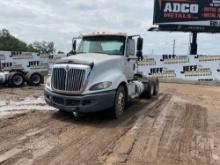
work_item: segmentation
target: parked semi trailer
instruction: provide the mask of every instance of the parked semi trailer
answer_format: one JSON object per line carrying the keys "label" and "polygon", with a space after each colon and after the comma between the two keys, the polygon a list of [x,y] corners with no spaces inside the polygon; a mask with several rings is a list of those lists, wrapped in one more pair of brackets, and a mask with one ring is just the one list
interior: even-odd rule
{"label": "parked semi trailer", "polygon": [[48,79],[45,88],[45,99],[48,104],[58,109],[62,112],[71,112],[76,116],[82,113],[94,112],[109,109],[111,109],[111,113],[114,118],[119,118],[124,112],[126,104],[129,100],[137,98],[141,96],[147,98],[158,95],[159,91],[159,82],[157,78],[153,78],[143,77],[141,73],[138,72],[137,61],[142,58],[143,40],[139,35],[130,36],[121,33],[117,34],[95,33],[80,36],[81,41],[77,50],[76,44],[78,38],[73,39],[73,48],[72,53],[73,55],[62,59],[53,66],[52,74]]}
{"label": "parked semi trailer", "polygon": [[26,52],[6,51],[0,51],[0,85],[7,85],[11,87],[20,87],[26,84],[33,86],[37,86],[43,83],[44,81],[44,74],[47,73],[50,66],[59,56],[50,55],[46,54],[42,54],[30,52]]}

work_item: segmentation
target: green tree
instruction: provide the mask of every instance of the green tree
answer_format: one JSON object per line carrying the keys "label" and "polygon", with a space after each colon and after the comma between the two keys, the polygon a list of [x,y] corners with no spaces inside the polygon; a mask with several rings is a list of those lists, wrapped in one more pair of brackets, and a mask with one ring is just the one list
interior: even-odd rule
{"label": "green tree", "polygon": [[54,43],[52,42],[43,41],[41,42],[36,41],[33,43],[28,45],[24,42],[11,35],[7,29],[4,29],[0,30],[0,50],[11,51],[24,51],[33,52],[46,53],[48,54],[53,53],[55,52]]}
{"label": "green tree", "polygon": [[10,34],[8,30],[4,29],[1,31],[0,32],[0,50],[11,51],[27,51],[27,44],[24,42],[18,39],[11,35]]}
{"label": "green tree", "polygon": [[43,42],[35,41],[34,43],[29,45],[29,48],[32,48],[38,52],[44,54],[48,54],[56,52],[55,51],[54,44],[53,42],[41,41]]}
{"label": "green tree", "polygon": [[30,52],[37,52],[36,48],[35,50],[34,47],[31,45],[33,44],[29,44],[28,46],[27,44],[27,51]]}

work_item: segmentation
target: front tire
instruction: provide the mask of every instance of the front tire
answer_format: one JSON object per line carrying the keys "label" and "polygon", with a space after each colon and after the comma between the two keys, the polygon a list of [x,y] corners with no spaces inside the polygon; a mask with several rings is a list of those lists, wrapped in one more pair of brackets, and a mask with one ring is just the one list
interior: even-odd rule
{"label": "front tire", "polygon": [[116,119],[121,117],[123,114],[125,109],[126,101],[126,92],[124,86],[121,85],[117,90],[116,95],[115,94],[114,106],[112,110],[112,117]]}

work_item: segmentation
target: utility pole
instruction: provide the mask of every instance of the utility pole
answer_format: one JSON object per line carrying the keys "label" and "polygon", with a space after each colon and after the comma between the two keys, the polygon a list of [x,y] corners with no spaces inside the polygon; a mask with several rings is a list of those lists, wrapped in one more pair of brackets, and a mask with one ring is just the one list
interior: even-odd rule
{"label": "utility pole", "polygon": [[198,48],[197,43],[197,32],[192,32],[192,38],[191,45],[190,54],[192,55],[196,55],[197,53],[197,46]]}
{"label": "utility pole", "polygon": [[175,53],[176,41],[174,39],[173,44],[173,55],[175,55]]}

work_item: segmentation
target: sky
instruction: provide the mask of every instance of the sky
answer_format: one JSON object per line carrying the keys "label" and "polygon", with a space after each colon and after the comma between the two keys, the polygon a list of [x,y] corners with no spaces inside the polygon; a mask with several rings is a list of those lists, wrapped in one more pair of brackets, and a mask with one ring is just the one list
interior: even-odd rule
{"label": "sky", "polygon": [[[153,0],[128,0],[124,1],[114,0],[53,0],[0,0],[0,29],[5,28],[9,30],[11,34],[28,43],[35,41],[54,41],[56,50],[59,51],[69,52],[71,48],[72,37],[77,36],[82,33],[93,32],[125,32],[129,34],[141,34],[144,38],[144,54],[167,54],[172,53],[173,45],[173,41],[176,40],[176,54],[187,54],[189,51],[189,33],[150,32],[146,31],[153,25]],[[220,54],[220,34],[199,34],[198,39],[199,48],[198,53],[201,54]]]}

